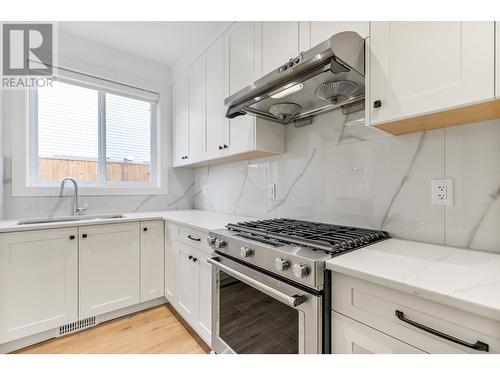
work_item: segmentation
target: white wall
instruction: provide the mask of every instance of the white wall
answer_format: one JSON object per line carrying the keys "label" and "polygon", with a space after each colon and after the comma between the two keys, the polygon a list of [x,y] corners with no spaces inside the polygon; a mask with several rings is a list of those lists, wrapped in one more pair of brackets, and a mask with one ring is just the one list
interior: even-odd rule
{"label": "white wall", "polygon": [[[170,156],[171,138],[170,94],[170,74],[167,67],[100,45],[66,33],[60,33],[58,43],[59,58],[58,65],[65,68],[159,92],[160,98],[161,147],[165,149],[165,155]],[[2,152],[5,170],[3,185],[3,217],[8,218],[68,214],[71,206],[71,198],[60,199],[56,197],[12,197],[12,167],[12,155],[19,143],[12,143],[15,127],[25,127],[24,93],[20,91],[3,92],[3,131]],[[108,196],[94,196],[82,197],[82,204],[88,204],[88,213],[145,210],[160,210],[192,207],[193,171],[175,169],[168,167],[168,195]]]}

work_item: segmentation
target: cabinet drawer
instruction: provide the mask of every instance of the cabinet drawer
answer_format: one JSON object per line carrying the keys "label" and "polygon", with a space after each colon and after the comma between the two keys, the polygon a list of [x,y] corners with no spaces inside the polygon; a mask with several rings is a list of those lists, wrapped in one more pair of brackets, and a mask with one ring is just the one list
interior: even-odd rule
{"label": "cabinet drawer", "polygon": [[[485,351],[474,349],[452,341],[451,337],[469,344],[482,343],[488,344],[490,353],[500,353],[500,322],[447,306],[405,293],[338,273],[334,273],[332,278],[333,298],[332,305],[334,310],[384,333],[429,353],[485,353]],[[445,333],[449,338],[438,336]],[[396,311],[400,312],[400,317],[396,316]]]}
{"label": "cabinet drawer", "polygon": [[332,349],[334,354],[407,354],[426,353],[414,347],[382,333],[365,325],[353,320],[338,313],[332,311]]}
{"label": "cabinet drawer", "polygon": [[208,233],[187,227],[182,227],[181,225],[179,232],[179,239],[180,241],[200,250],[210,253],[212,251],[207,242]]}

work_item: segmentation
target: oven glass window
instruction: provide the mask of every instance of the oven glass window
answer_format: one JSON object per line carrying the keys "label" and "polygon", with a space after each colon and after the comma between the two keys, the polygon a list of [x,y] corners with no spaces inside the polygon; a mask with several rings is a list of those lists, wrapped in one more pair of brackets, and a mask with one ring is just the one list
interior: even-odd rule
{"label": "oven glass window", "polygon": [[219,270],[220,285],[219,328],[219,335],[236,353],[269,354],[294,354],[298,353],[299,312],[291,307],[286,305],[234,278]]}

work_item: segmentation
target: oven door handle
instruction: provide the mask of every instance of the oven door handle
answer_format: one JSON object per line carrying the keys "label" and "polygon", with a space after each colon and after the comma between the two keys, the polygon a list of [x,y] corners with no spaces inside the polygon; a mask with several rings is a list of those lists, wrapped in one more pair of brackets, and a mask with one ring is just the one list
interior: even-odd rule
{"label": "oven door handle", "polygon": [[261,291],[272,296],[274,298],[292,307],[296,307],[304,303],[308,298],[304,295],[298,295],[290,296],[271,287],[265,284],[255,280],[225,265],[218,261],[219,258],[208,258],[207,262],[213,265],[217,268],[236,278]]}

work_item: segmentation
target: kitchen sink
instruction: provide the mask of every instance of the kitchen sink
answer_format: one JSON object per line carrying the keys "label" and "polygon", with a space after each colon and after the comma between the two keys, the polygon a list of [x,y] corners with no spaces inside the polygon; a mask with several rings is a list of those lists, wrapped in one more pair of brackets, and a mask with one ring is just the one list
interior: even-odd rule
{"label": "kitchen sink", "polygon": [[17,222],[17,225],[40,224],[47,223],[68,222],[90,220],[96,220],[111,219],[124,218],[125,216],[121,214],[104,214],[100,215],[90,215],[74,216],[52,217],[39,218],[27,219],[22,219]]}

